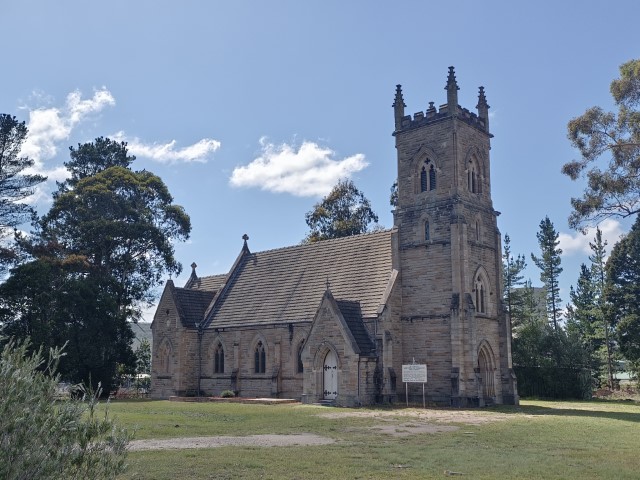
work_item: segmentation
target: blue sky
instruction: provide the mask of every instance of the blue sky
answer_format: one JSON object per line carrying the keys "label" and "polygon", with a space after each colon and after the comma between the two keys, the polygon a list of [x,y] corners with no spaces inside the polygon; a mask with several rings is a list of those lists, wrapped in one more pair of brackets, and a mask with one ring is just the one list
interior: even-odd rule
{"label": "blue sky", "polygon": [[[584,185],[560,174],[562,163],[577,157],[566,137],[566,123],[594,104],[613,109],[608,87],[623,62],[640,57],[637,23],[640,2],[623,0],[612,3],[588,1],[484,2],[384,1],[94,1],[0,0],[0,18],[3,34],[3,73],[0,79],[0,112],[13,114],[28,123],[31,135],[24,150],[52,180],[32,200],[42,214],[49,208],[53,180],[64,178],[62,163],[68,159],[68,147],[102,136],[126,139],[137,159],[132,168],[145,168],[161,176],[178,202],[190,213],[193,226],[191,240],[175,247],[185,269],[176,284],[184,283],[195,260],[200,275],[226,272],[242,247],[242,235],[247,232],[253,252],[299,243],[308,231],[303,217],[340,177],[350,177],[371,201],[383,227],[392,227],[388,193],[396,172],[392,105],[396,84],[402,84],[408,114],[427,109],[429,101],[446,103],[445,85],[448,66],[455,65],[461,106],[474,110],[479,86],[484,85],[491,113],[492,147],[492,193],[501,232],[510,234],[514,253],[539,253],[536,236],[539,223],[547,214],[561,233],[563,254],[562,297],[566,303],[593,234],[584,236],[567,228],[571,197],[579,195]],[[611,246],[630,223],[609,221],[601,225]],[[539,285],[539,273],[530,260],[527,275]]]}

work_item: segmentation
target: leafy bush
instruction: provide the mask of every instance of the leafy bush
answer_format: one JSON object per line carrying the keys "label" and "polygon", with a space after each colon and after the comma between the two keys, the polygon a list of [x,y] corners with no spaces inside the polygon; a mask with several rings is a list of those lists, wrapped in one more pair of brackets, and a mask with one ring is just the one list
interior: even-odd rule
{"label": "leafy bush", "polygon": [[231,398],[235,397],[235,393],[233,391],[229,390],[225,390],[221,392],[220,396],[223,398]]}
{"label": "leafy bush", "polygon": [[106,413],[99,419],[96,409],[100,392],[90,392],[81,387],[76,390],[80,399],[56,401],[57,389],[60,377],[55,371],[62,354],[60,349],[51,349],[47,360],[40,349],[29,356],[29,343],[10,340],[4,346],[0,355],[0,478],[9,480],[42,478],[51,479],[112,479],[125,470],[126,449],[129,439],[127,432],[117,427]]}

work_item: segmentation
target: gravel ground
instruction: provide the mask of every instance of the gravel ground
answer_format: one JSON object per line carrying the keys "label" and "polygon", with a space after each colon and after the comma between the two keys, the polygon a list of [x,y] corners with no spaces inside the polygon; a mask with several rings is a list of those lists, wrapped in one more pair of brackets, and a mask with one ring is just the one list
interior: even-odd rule
{"label": "gravel ground", "polygon": [[334,443],[333,439],[312,434],[304,433],[303,434],[287,435],[262,435],[240,436],[220,436],[162,439],[138,440],[131,441],[128,447],[130,451],[176,449],[213,448],[227,446],[260,446],[264,447],[321,445]]}

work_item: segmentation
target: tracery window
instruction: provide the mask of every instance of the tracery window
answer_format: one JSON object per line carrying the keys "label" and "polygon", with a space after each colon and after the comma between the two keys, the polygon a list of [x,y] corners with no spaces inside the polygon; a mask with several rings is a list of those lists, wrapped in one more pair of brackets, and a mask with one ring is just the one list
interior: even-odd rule
{"label": "tracery window", "polygon": [[436,186],[436,171],[434,165],[432,164],[429,169],[429,190],[435,190]]}
{"label": "tracery window", "polygon": [[436,169],[434,164],[427,158],[424,163],[420,171],[420,192],[431,191],[436,189]]}
{"label": "tracery window", "polygon": [[304,341],[301,341],[297,351],[297,370],[296,368],[297,373],[303,373],[304,369],[303,363],[302,360],[302,354],[304,346]]}
{"label": "tracery window", "polygon": [[222,344],[219,342],[215,349],[214,356],[214,373],[220,374],[224,373],[224,350]]}
{"label": "tracery window", "polygon": [[255,373],[265,373],[266,369],[266,352],[262,341],[259,341],[256,345],[254,355],[255,370],[254,368]]}
{"label": "tracery window", "polygon": [[476,279],[475,290],[475,305],[477,313],[486,313],[486,295],[487,293],[485,285],[481,276],[479,274]]}

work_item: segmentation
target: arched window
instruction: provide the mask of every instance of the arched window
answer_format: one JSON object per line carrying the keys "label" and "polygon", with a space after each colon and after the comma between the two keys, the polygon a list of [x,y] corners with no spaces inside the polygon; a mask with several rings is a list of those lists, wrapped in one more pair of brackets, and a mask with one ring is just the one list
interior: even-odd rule
{"label": "arched window", "polygon": [[254,354],[255,358],[254,357],[255,363],[255,373],[265,373],[266,369],[266,352],[262,341],[259,341],[256,346]]}
{"label": "arched window", "polygon": [[428,157],[424,162],[421,168],[420,173],[420,186],[419,191],[422,192],[431,191],[436,189],[436,168],[432,161]]}
{"label": "arched window", "polygon": [[476,241],[480,241],[480,225],[479,221],[476,220],[475,225]]}
{"label": "arched window", "polygon": [[429,190],[435,190],[436,186],[436,171],[434,165],[432,164],[429,169]]}
{"label": "arched window", "polygon": [[305,340],[301,341],[297,351],[297,367],[296,369],[297,373],[303,373],[304,369],[302,359],[302,354],[304,346],[304,341]]}
{"label": "arched window", "polygon": [[171,369],[171,363],[170,365],[171,355],[171,346],[166,340],[161,346],[158,352],[159,369],[159,373],[165,374],[169,374]]}
{"label": "arched window", "polygon": [[477,313],[487,313],[486,308],[486,297],[487,291],[482,278],[479,274],[476,279],[475,286],[475,294],[476,300],[475,305]]}
{"label": "arched window", "polygon": [[224,350],[222,344],[219,342],[215,349],[214,356],[214,373],[219,374],[224,373]]}
{"label": "arched window", "polygon": [[429,220],[426,220],[425,223],[425,241],[429,241],[431,239],[430,232],[430,224]]}

